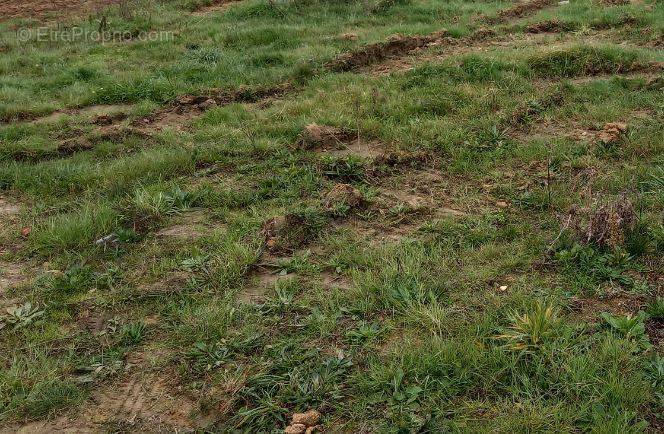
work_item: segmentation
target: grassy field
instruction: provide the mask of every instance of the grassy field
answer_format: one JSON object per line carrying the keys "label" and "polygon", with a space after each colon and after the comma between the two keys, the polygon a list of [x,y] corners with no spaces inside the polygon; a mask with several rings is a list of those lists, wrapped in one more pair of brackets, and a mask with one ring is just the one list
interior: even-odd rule
{"label": "grassy field", "polygon": [[[653,0],[494,1],[490,0],[241,0],[227,3],[195,0],[126,0],[91,13],[72,10],[0,20],[0,432],[284,432],[295,412],[319,411],[315,432],[662,432],[664,425],[664,2]],[[287,432],[304,432],[303,426],[291,425]]]}

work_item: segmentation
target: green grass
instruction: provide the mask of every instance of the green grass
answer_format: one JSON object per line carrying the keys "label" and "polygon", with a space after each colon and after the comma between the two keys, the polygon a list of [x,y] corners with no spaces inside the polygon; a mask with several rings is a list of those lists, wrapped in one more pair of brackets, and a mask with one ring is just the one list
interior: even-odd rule
{"label": "green grass", "polygon": [[[549,7],[522,18],[489,27],[497,33],[481,43],[467,39],[509,2],[337,1],[296,0],[281,2],[246,0],[207,14],[191,14],[207,1],[130,2],[131,15],[112,7],[107,14],[112,31],[174,31],[163,41],[18,42],[13,22],[0,22],[0,268],[10,283],[0,294],[0,425],[10,428],[66,416],[75,425],[95,413],[101,426],[139,432],[150,428],[151,417],[185,411],[182,421],[164,419],[163,429],[264,432],[284,429],[293,413],[318,409],[325,429],[346,432],[655,432],[662,419],[662,347],[652,329],[661,319],[663,129],[660,73],[650,64],[664,59],[649,43],[661,32],[662,4],[654,2],[607,7],[585,0]],[[424,35],[446,27],[456,38],[400,57],[411,66],[377,74],[378,67],[337,74],[324,66],[337,55],[379,42],[394,34]],[[633,225],[617,234],[618,244],[598,244],[584,238],[584,209],[617,202],[624,193],[634,206]],[[201,112],[168,113],[176,120],[151,126],[141,119],[165,109],[177,95],[210,93],[217,88],[246,96]],[[110,411],[127,384],[141,384],[142,397],[159,409],[139,416]],[[297,146],[304,127],[313,123],[352,132],[329,146]],[[326,207],[326,195],[337,183],[348,183],[363,193],[364,205]],[[525,35],[526,24],[554,19],[566,24],[561,34]],[[611,144],[596,139],[607,122],[627,122],[628,130]],[[128,116],[111,127],[90,123],[96,115],[120,110]],[[95,30],[100,15],[65,19],[61,21]],[[263,100],[262,90],[290,83],[287,93]],[[5,316],[5,304],[32,308]],[[63,116],[18,121],[65,110]]]}

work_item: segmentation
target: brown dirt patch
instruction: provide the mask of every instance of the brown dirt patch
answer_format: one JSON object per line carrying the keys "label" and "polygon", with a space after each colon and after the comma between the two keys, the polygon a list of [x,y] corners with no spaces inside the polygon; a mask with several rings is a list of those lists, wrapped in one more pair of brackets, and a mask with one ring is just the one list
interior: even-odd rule
{"label": "brown dirt patch", "polygon": [[[16,432],[32,433],[73,432],[79,433],[106,432],[152,432],[157,433],[180,432],[193,432],[197,427],[197,421],[192,416],[197,410],[197,405],[192,399],[179,392],[174,375],[137,372],[133,372],[125,378],[97,389],[86,404],[74,414],[68,417],[61,417],[53,421],[36,422],[22,427]],[[127,365],[145,365],[145,362],[134,357],[136,364],[127,359]]]}
{"label": "brown dirt patch", "polygon": [[24,273],[25,267],[20,264],[0,261],[0,298],[9,289],[26,283],[27,279]]}
{"label": "brown dirt patch", "polygon": [[155,233],[156,236],[162,238],[168,238],[182,240],[190,240],[199,238],[204,236],[214,229],[211,224],[207,221],[207,214],[203,211],[198,210],[188,212],[177,218],[176,219],[177,223],[161,229]]}
{"label": "brown dirt patch", "polygon": [[353,285],[351,280],[344,276],[326,272],[321,273],[323,287],[330,289],[336,289],[347,290],[351,289]]}
{"label": "brown dirt patch", "polygon": [[571,30],[572,26],[554,19],[554,20],[543,21],[531,24],[526,27],[526,32],[531,34],[546,33],[556,33]]}
{"label": "brown dirt patch", "polygon": [[655,346],[658,347],[664,343],[664,318],[650,318],[645,322],[646,332],[648,334],[650,342]]}
{"label": "brown dirt patch", "polygon": [[281,97],[293,90],[293,86],[289,82],[270,87],[258,88],[250,88],[242,87],[236,90],[211,89],[203,95],[182,95],[178,97],[165,107],[159,108],[148,116],[135,120],[131,125],[142,130],[160,130],[164,128],[176,127],[178,129],[184,129],[189,121],[199,116],[206,111],[212,108],[237,103],[265,103],[270,100]]}
{"label": "brown dirt patch", "polygon": [[327,68],[336,72],[343,72],[354,71],[367,66],[381,62],[392,57],[398,57],[418,49],[424,48],[433,44],[448,39],[449,35],[445,29],[428,35],[417,35],[413,36],[395,35],[389,38],[387,41],[368,45],[352,52],[343,54],[327,64]]}
{"label": "brown dirt patch", "polygon": [[313,123],[305,126],[297,141],[297,146],[302,149],[311,150],[321,150],[336,149],[343,147],[357,139],[357,133],[349,130],[332,126],[320,125]]}
{"label": "brown dirt patch", "polygon": [[316,229],[302,216],[298,214],[290,213],[283,216],[279,216],[266,220],[263,224],[261,230],[261,235],[265,240],[265,247],[268,252],[291,252],[309,243],[316,236]]}
{"label": "brown dirt patch", "polygon": [[495,18],[486,18],[487,23],[495,24],[504,23],[516,19],[520,19],[533,14],[538,11],[552,5],[557,4],[557,0],[534,0],[532,1],[520,3],[510,8],[499,11]]}
{"label": "brown dirt patch", "polygon": [[144,284],[137,288],[135,294],[140,297],[149,297],[165,295],[179,292],[187,288],[189,282],[190,274],[183,272],[172,272],[160,280],[149,284]]}
{"label": "brown dirt patch", "polygon": [[241,2],[243,0],[215,0],[208,4],[204,4],[191,13],[195,16],[203,16],[211,13],[225,10],[232,6],[233,4]]}
{"label": "brown dirt patch", "polygon": [[382,189],[382,197],[387,203],[391,203],[394,206],[404,206],[412,213],[419,213],[425,215],[431,215],[437,217],[460,216],[466,216],[465,212],[453,208],[444,204],[444,197],[441,197],[440,193],[420,185],[421,186],[409,186],[401,190],[389,189]]}
{"label": "brown dirt patch", "polygon": [[376,141],[368,140],[355,132],[350,130],[331,126],[319,125],[314,123],[305,126],[296,143],[296,147],[301,149],[310,150],[320,154],[342,157],[354,155],[363,158],[374,159],[384,153],[384,145]]}
{"label": "brown dirt patch", "polygon": [[102,120],[105,117],[113,121],[112,124],[127,117],[127,113],[133,108],[128,104],[116,104],[112,105],[100,104],[78,108],[58,109],[46,115],[36,115],[27,113],[15,115],[6,119],[1,119],[0,122],[5,122],[28,121],[37,124],[54,123],[59,121],[68,116],[85,118],[94,124],[105,125]]}
{"label": "brown dirt patch", "polygon": [[596,297],[588,297],[582,298],[576,297],[571,299],[570,306],[570,310],[579,318],[585,321],[592,322],[596,322],[600,321],[599,313],[607,312],[614,315],[634,315],[645,306],[645,297],[642,295],[621,293],[602,298]]}
{"label": "brown dirt patch", "polygon": [[16,18],[39,18],[47,16],[78,15],[82,15],[95,13],[108,6],[120,3],[120,0],[82,0],[77,1],[67,0],[0,0],[0,21]]}
{"label": "brown dirt patch", "polygon": [[296,274],[281,274],[274,268],[266,265],[258,265],[255,270],[248,276],[248,283],[237,293],[237,300],[242,303],[247,304],[262,304],[274,290],[278,282],[283,279],[292,279],[296,278]]}
{"label": "brown dirt patch", "polygon": [[21,212],[21,206],[18,204],[5,198],[0,197],[0,220],[4,221],[7,219],[12,219],[16,216]]}
{"label": "brown dirt patch", "polygon": [[364,204],[364,198],[361,192],[350,184],[346,184],[338,183],[325,195],[323,203],[324,207],[328,210],[333,210],[340,206],[344,206],[350,208],[357,208]]}

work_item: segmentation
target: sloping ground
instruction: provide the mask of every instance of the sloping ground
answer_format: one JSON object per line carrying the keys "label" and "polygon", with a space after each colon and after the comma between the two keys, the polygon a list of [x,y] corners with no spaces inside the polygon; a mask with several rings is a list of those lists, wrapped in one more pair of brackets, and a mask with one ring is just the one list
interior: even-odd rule
{"label": "sloping ground", "polygon": [[131,2],[133,16],[109,15],[108,26],[139,31],[178,29],[174,38],[158,41],[29,45],[5,44],[0,115],[0,301],[0,431],[15,432],[489,432],[660,432],[664,309],[663,159],[662,56],[650,43],[659,38],[664,9],[659,3],[609,4],[586,0],[560,4],[550,1],[498,2],[253,2],[174,1],[152,9]]}

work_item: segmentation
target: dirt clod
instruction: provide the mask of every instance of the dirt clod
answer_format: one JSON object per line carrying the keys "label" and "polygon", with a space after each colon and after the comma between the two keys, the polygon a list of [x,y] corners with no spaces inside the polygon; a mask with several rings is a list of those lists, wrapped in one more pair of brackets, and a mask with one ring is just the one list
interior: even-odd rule
{"label": "dirt clod", "polygon": [[308,427],[315,426],[319,422],[321,415],[318,411],[314,410],[310,410],[304,413],[297,413],[293,414],[292,419],[292,424],[302,424]]}
{"label": "dirt clod", "polygon": [[531,34],[548,33],[556,33],[568,30],[570,26],[567,26],[559,21],[560,20],[551,20],[543,21],[531,24],[526,27],[526,32]]}
{"label": "dirt clod", "polygon": [[599,140],[606,145],[616,143],[620,141],[626,132],[628,128],[627,123],[617,122],[605,124],[603,131],[598,135]]}
{"label": "dirt clod", "polygon": [[316,228],[302,215],[295,213],[289,213],[284,216],[280,216],[269,219],[262,224],[261,235],[265,240],[265,246],[267,250],[272,252],[283,251],[291,251],[302,246],[315,236]]}
{"label": "dirt clod", "polygon": [[127,118],[127,114],[121,112],[114,114],[103,114],[95,116],[91,121],[92,124],[102,126],[107,125],[111,125],[115,123],[123,120]]}
{"label": "dirt clod", "polygon": [[353,41],[354,41],[358,39],[358,35],[355,33],[345,33],[340,36],[340,39],[344,40]]}
{"label": "dirt clod", "polygon": [[356,135],[350,131],[332,126],[318,125],[315,122],[304,127],[298,139],[298,147],[305,149],[334,149],[347,143],[353,139]]}
{"label": "dirt clod", "polygon": [[521,3],[519,3],[512,7],[498,12],[497,17],[493,18],[488,18],[487,22],[494,24],[503,23],[513,19],[523,18],[548,6],[555,4],[557,0],[534,0]]}
{"label": "dirt clod", "polygon": [[442,40],[450,35],[445,29],[428,35],[416,35],[412,36],[398,35],[391,36],[387,41],[368,45],[356,51],[343,54],[326,65],[329,69],[336,72],[346,72],[355,70],[381,61],[387,58],[402,55],[418,49],[426,47]]}
{"label": "dirt clod", "polygon": [[307,428],[305,425],[301,424],[292,424],[285,428],[284,433],[287,434],[305,434]]}
{"label": "dirt clod", "polygon": [[364,203],[364,198],[361,192],[350,184],[338,183],[326,195],[324,201],[324,206],[327,210],[331,210],[343,206],[350,208],[355,208],[360,206]]}
{"label": "dirt clod", "polygon": [[386,167],[395,168],[400,167],[419,168],[431,160],[431,155],[425,152],[415,152],[396,151],[383,154],[374,159],[373,164],[376,167]]}

